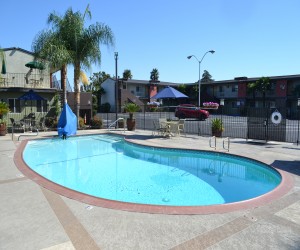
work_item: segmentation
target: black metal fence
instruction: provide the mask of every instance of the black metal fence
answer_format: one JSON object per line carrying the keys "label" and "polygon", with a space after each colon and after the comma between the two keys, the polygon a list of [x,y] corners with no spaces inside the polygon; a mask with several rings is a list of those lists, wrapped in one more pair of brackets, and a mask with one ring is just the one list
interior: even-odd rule
{"label": "black metal fence", "polygon": [[[299,143],[300,129],[299,130],[300,116],[300,108],[298,111],[298,115],[297,119],[287,119],[287,113],[285,110],[273,108],[229,108],[220,106],[218,109],[209,109],[210,114],[209,118],[204,121],[191,118],[186,118],[185,125],[185,133],[202,136],[211,136],[211,122],[213,118],[219,118],[223,121],[224,130],[221,137],[239,138],[270,141],[278,141],[295,143]],[[175,116],[175,107],[166,107],[160,108],[153,112],[148,111],[148,107],[144,107],[142,112],[136,112],[134,116],[136,120],[136,129],[150,130],[154,129],[153,122],[160,118],[177,119]],[[109,125],[121,117],[125,119],[129,118],[129,114],[121,112],[115,113],[97,113],[97,115],[103,120],[103,128],[108,128]]]}

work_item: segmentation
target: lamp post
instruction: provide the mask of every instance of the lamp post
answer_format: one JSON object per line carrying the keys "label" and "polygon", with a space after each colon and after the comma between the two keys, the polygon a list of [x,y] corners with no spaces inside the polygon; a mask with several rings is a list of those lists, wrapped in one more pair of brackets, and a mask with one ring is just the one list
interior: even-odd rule
{"label": "lamp post", "polygon": [[198,90],[198,104],[199,108],[201,106],[200,103],[200,92],[201,76],[201,63],[204,58],[205,57],[207,53],[211,53],[212,54],[216,52],[213,50],[209,50],[211,51],[208,51],[205,53],[200,61],[198,59],[195,55],[191,55],[187,57],[187,59],[191,59],[193,57],[198,61],[199,65],[199,75]]}
{"label": "lamp post", "polygon": [[114,53],[115,61],[115,75],[116,79],[115,84],[115,105],[116,121],[118,118],[118,52],[116,52]]}

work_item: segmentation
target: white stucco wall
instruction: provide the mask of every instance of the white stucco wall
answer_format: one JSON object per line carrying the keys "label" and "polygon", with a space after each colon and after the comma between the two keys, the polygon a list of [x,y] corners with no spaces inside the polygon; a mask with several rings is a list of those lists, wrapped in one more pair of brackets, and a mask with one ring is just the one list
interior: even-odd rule
{"label": "white stucco wall", "polygon": [[111,105],[111,111],[115,111],[115,82],[114,80],[109,78],[110,79],[106,79],[101,85],[105,92],[105,93],[101,98],[101,104],[108,103]]}

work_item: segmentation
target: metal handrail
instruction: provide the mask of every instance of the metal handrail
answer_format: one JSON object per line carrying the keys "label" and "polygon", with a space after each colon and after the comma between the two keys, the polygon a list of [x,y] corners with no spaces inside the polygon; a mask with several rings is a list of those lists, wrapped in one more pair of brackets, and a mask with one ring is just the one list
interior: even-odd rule
{"label": "metal handrail", "polygon": [[[209,140],[209,144],[210,148],[213,148],[216,150],[216,136],[212,136]],[[215,142],[214,148],[212,145],[212,139],[214,139],[214,144]]]}
{"label": "metal handrail", "polygon": [[[119,118],[113,122],[108,126],[108,130],[110,131],[111,127],[115,125],[116,125],[116,129],[118,129],[118,121],[123,120],[124,122],[124,118]],[[124,134],[125,132],[125,122],[124,124]]]}
{"label": "metal handrail", "polygon": [[20,139],[20,137],[35,136],[38,136],[39,132],[39,131],[36,127],[36,134],[23,134],[18,136],[18,142]]}
{"label": "metal handrail", "polygon": [[[223,141],[223,149],[227,150],[229,153],[230,145],[230,138],[228,137],[226,138],[224,138]],[[227,149],[225,146],[225,142],[227,139]]]}

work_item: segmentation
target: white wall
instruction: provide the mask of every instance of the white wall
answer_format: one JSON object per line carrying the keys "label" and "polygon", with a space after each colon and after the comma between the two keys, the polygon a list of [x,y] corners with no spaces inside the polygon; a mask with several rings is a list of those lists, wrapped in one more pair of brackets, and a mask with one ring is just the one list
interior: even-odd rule
{"label": "white wall", "polygon": [[111,105],[111,111],[115,111],[115,82],[114,80],[109,78],[104,81],[101,86],[105,90],[105,94],[101,96],[101,104],[108,103]]}

